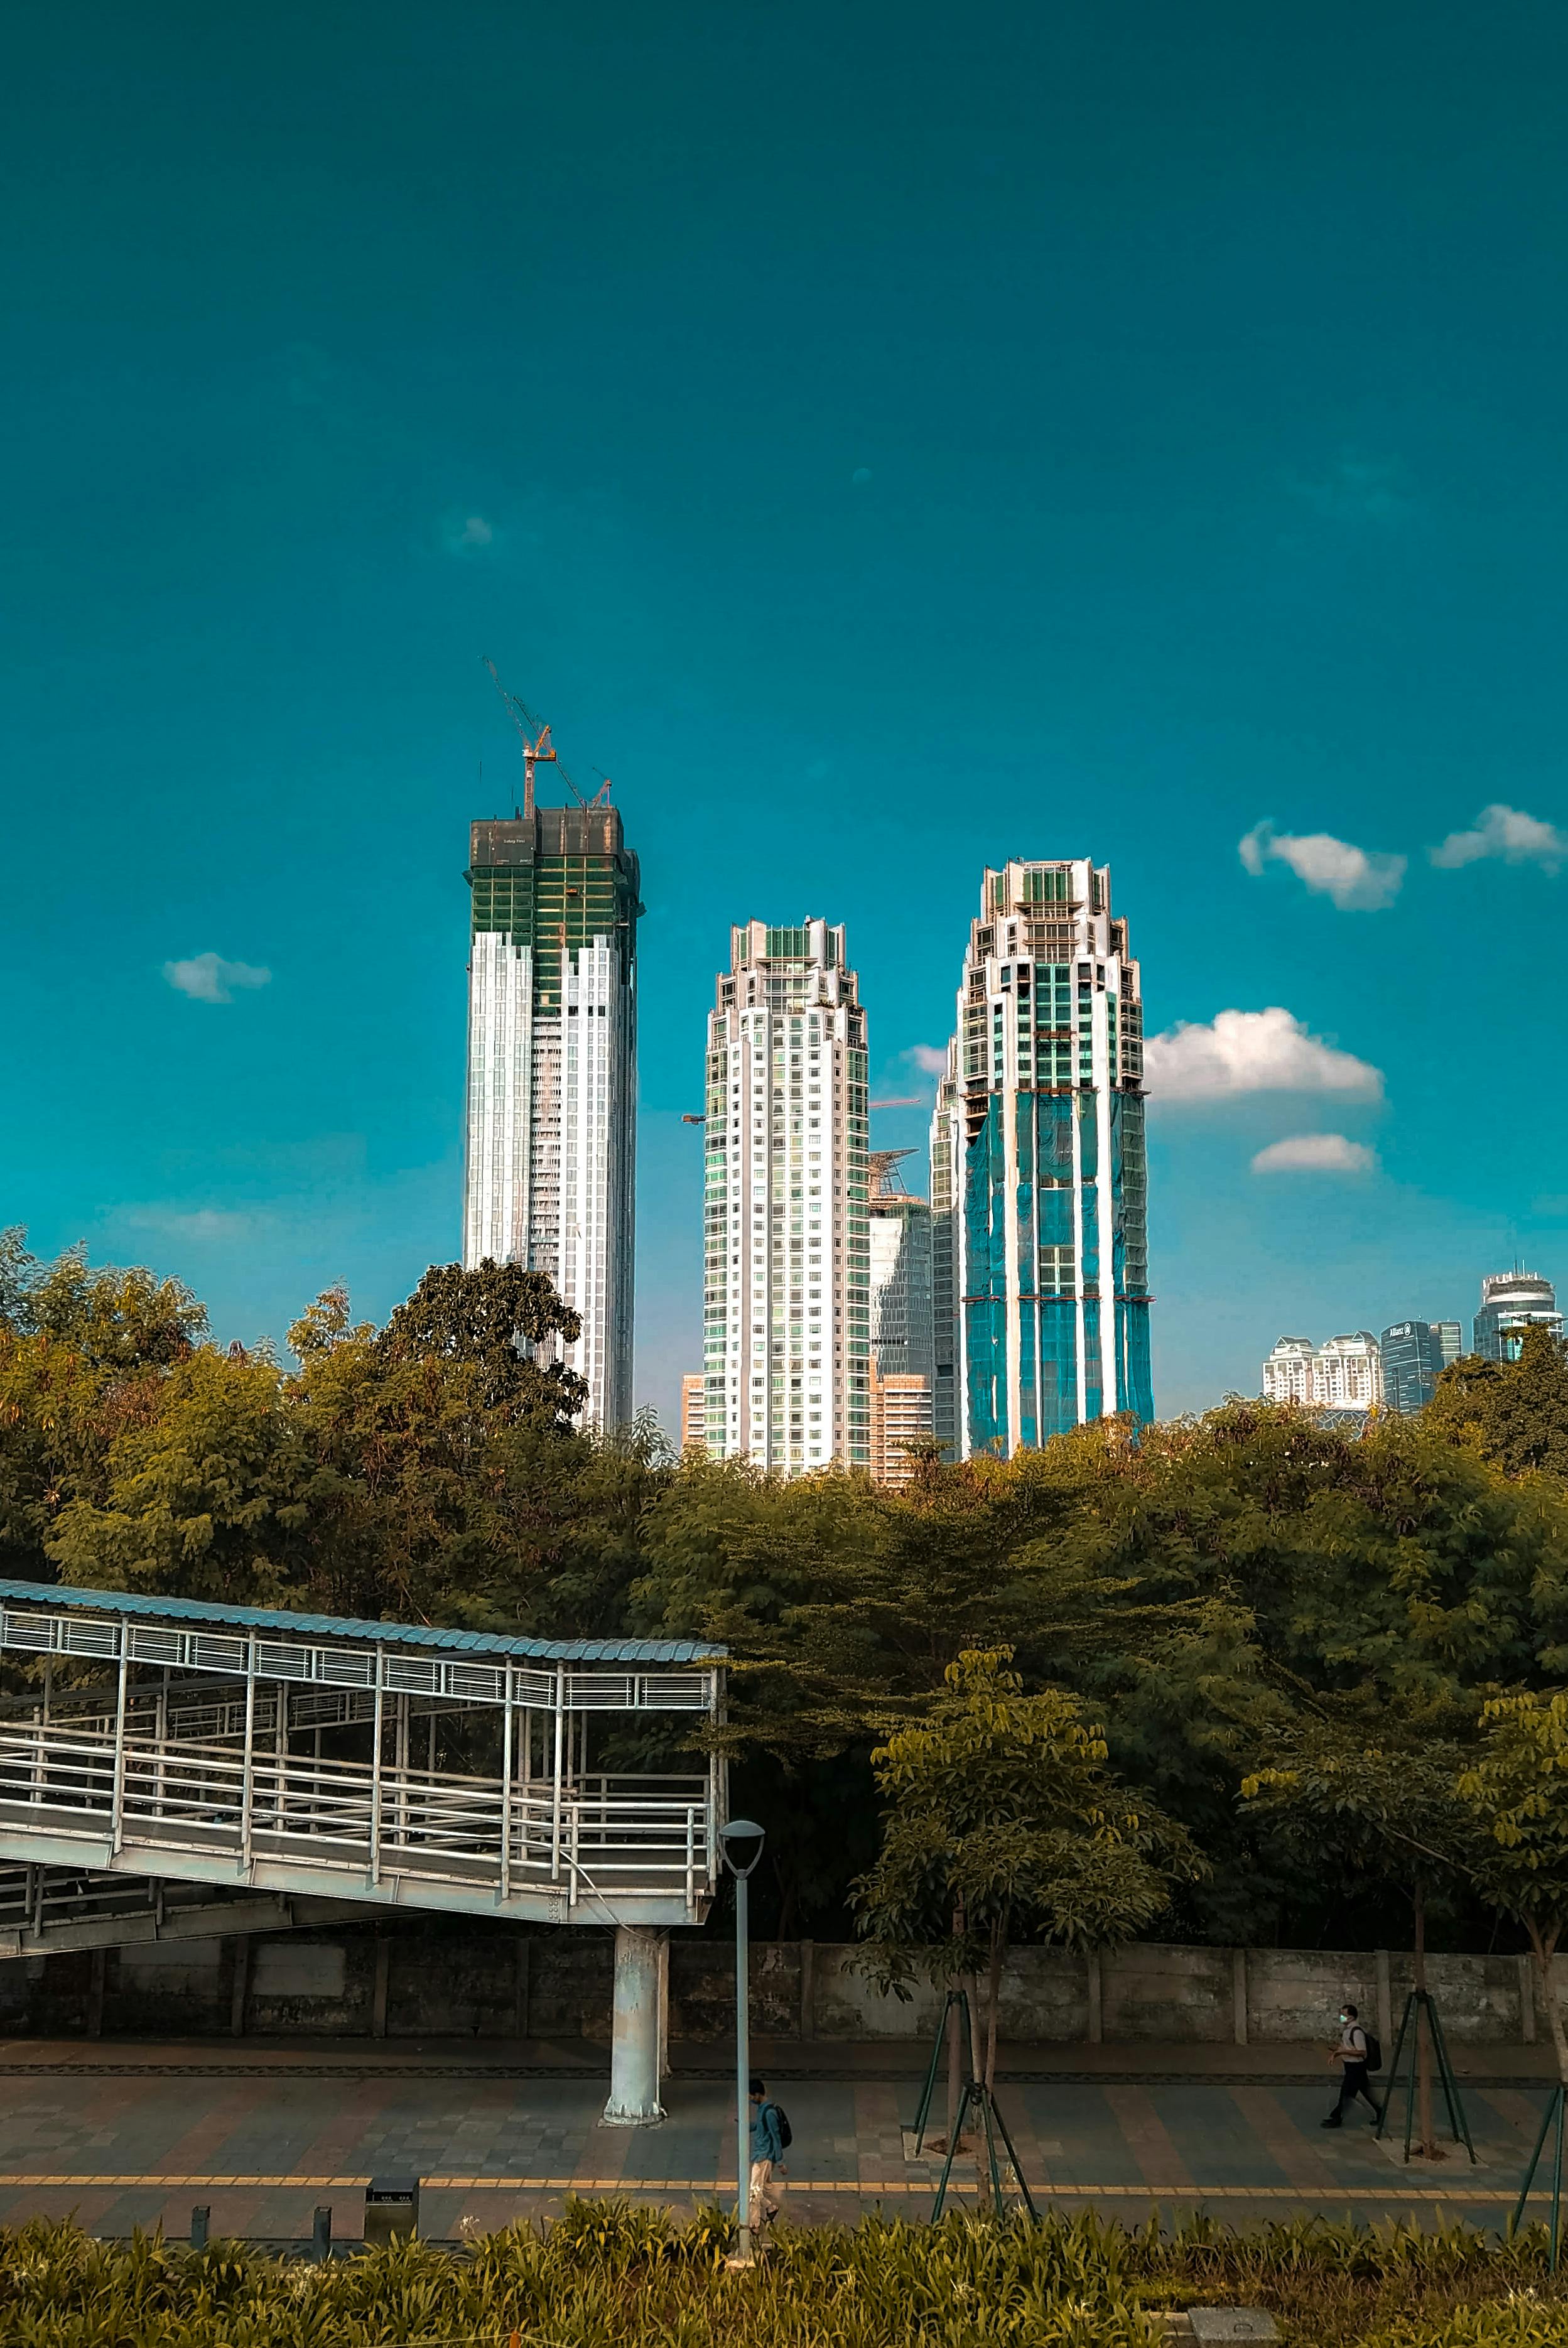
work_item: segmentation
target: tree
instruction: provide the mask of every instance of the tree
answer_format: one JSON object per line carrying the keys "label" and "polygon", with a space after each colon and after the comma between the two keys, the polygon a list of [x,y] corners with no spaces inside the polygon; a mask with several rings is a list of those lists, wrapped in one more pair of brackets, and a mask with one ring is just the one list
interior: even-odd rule
{"label": "tree", "polygon": [[559,1359],[548,1358],[561,1342],[573,1343],[581,1334],[580,1318],[558,1297],[546,1274],[488,1259],[471,1271],[456,1264],[429,1267],[410,1299],[395,1310],[375,1344],[382,1363],[390,1367],[419,1361],[469,1365],[478,1374],[477,1400],[482,1409],[564,1426],[582,1412],[590,1400],[585,1384]]}
{"label": "tree", "polygon": [[[918,1723],[897,1729],[872,1756],[884,1807],[882,1853],[853,1888],[857,1918],[874,1975],[899,1994],[917,1970],[971,1981],[975,2071],[988,2091],[994,2087],[1002,1962],[1015,1929],[1084,1951],[1131,1938],[1167,1908],[1172,1881],[1197,1872],[1200,1863],[1184,1831],[1127,1790],[1110,1769],[1103,1731],[1085,1720],[1078,1700],[1058,1688],[1026,1695],[1008,1648],[961,1653]],[[978,1975],[986,1973],[985,2052],[978,2044]]]}
{"label": "tree", "polygon": [[1257,1812],[1278,1820],[1285,1845],[1305,1865],[1321,1867],[1326,1861],[1352,1875],[1396,1879],[1410,1899],[1413,1920],[1413,1985],[1417,1995],[1415,2051],[1420,2157],[1440,2158],[1432,2120],[1432,2055],[1426,1964],[1427,1910],[1432,1885],[1474,1876],[1480,1841],[1473,1811],[1458,1791],[1460,1746],[1441,1733],[1448,1724],[1428,1705],[1417,1715],[1364,1700],[1305,1711],[1294,1730],[1276,1743],[1277,1760],[1243,1779],[1241,1795]]}
{"label": "tree", "polygon": [[1457,1778],[1457,1788],[1482,1831],[1481,1855],[1475,1869],[1479,1886],[1495,1905],[1522,1924],[1529,1936],[1562,2082],[1568,2088],[1568,2034],[1552,1976],[1552,1962],[1568,1922],[1568,1691],[1510,1694],[1487,1700],[1481,1714],[1480,1750]]}
{"label": "tree", "polygon": [[1516,1361],[1498,1362],[1476,1356],[1463,1358],[1442,1372],[1424,1417],[1433,1426],[1457,1437],[1471,1437],[1485,1454],[1514,1477],[1536,1470],[1568,1479],[1568,1345],[1543,1323],[1526,1328]]}
{"label": "tree", "polygon": [[46,1265],[26,1252],[25,1231],[15,1227],[0,1233],[0,1329],[16,1336],[43,1336],[74,1347],[93,1368],[110,1374],[168,1366],[187,1357],[208,1332],[205,1308],[181,1282],[160,1277],[145,1268],[89,1267],[82,1242]]}
{"label": "tree", "polygon": [[91,1585],[255,1605],[286,1604],[298,1594],[310,1509],[311,1463],[299,1427],[289,1412],[281,1371],[265,1359],[202,1347],[166,1374],[150,1415],[117,1435],[108,1447],[102,1500],[79,1492],[62,1508],[46,1542],[47,1554],[64,1580]]}

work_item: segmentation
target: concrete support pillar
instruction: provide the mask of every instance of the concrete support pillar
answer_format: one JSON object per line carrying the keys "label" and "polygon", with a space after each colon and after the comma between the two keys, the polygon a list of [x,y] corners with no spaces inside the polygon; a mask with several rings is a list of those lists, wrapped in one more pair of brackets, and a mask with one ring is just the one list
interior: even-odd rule
{"label": "concrete support pillar", "polygon": [[661,1929],[621,1925],[615,1929],[611,2089],[601,2124],[613,2127],[647,2127],[659,2124],[666,2116],[660,2096],[667,2025],[668,1931]]}

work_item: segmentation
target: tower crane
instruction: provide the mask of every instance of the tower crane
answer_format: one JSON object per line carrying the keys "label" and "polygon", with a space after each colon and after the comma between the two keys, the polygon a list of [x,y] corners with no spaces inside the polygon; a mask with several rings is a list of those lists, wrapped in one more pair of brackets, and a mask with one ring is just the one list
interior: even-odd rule
{"label": "tower crane", "polygon": [[555,763],[561,778],[581,808],[597,808],[609,804],[611,780],[605,777],[592,800],[585,800],[562,763],[551,739],[551,728],[501,683],[495,663],[486,656],[483,660],[521,743],[524,766],[524,813],[531,817],[535,808],[535,768],[537,763]]}

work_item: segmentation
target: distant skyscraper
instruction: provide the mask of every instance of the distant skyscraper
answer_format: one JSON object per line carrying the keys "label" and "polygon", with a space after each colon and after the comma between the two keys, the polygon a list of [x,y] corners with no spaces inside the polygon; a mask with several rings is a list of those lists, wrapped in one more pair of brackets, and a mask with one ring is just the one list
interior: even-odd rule
{"label": "distant skyscraper", "polygon": [[1141,1004],[1125,921],[1111,918],[1109,871],[1086,860],[1015,860],[985,873],[958,997],[956,1032],[933,1121],[932,1161],[937,1288],[950,1316],[936,1324],[937,1432],[948,1439],[944,1370],[950,1359],[959,1394],[950,1416],[956,1450],[1013,1452],[1088,1420],[1126,1410],[1141,1421],[1151,1417]]}
{"label": "distant skyscraper", "polygon": [[1381,1355],[1377,1339],[1368,1330],[1330,1337],[1314,1356],[1314,1400],[1318,1406],[1337,1409],[1371,1408],[1383,1400]]}
{"label": "distant skyscraper", "polygon": [[472,890],[463,1262],[471,1269],[487,1258],[518,1262],[546,1273],[583,1325],[564,1358],[588,1382],[587,1418],[614,1428],[632,1416],[635,1060],[635,936],[640,907],[637,859],[624,848],[620,813],[612,808],[531,808],[517,818],[474,822],[468,880]]}
{"label": "distant skyscraper", "polygon": [[1525,1330],[1532,1324],[1543,1324],[1560,1338],[1563,1333],[1563,1316],[1557,1311],[1553,1284],[1538,1275],[1521,1271],[1483,1277],[1481,1305],[1473,1321],[1474,1353],[1492,1360],[1517,1360]]}
{"label": "distant skyscraper", "polygon": [[756,921],[732,930],[732,957],[708,1022],[705,1217],[705,1364],[707,1450],[717,1457],[745,1456],[788,1475],[822,1467],[834,1459],[869,1468],[871,1445],[866,1017],[845,958],[844,932],[819,919],[779,929]]}
{"label": "distant skyscraper", "polygon": [[1272,1401],[1310,1405],[1314,1400],[1314,1349],[1310,1340],[1295,1337],[1278,1338],[1263,1368],[1263,1390],[1264,1397]]}
{"label": "distant skyscraper", "polygon": [[[1418,1412],[1431,1399],[1440,1370],[1445,1366],[1442,1325],[1408,1320],[1384,1330],[1380,1342],[1384,1404],[1389,1408],[1404,1415]],[[1447,1324],[1457,1332],[1458,1324]]]}
{"label": "distant skyscraper", "polygon": [[946,1069],[939,1080],[931,1132],[932,1287],[934,1386],[933,1431],[945,1458],[962,1457],[962,1385],[958,1360],[961,1329],[960,1299],[963,1293],[960,1172],[964,1146],[964,1121],[957,1106],[963,1097],[956,1071],[958,1047],[955,1040],[949,1043]]}
{"label": "distant skyscraper", "polygon": [[912,1482],[917,1467],[909,1447],[932,1440],[932,1397],[929,1381],[919,1375],[881,1375],[873,1352],[871,1368],[871,1472],[874,1481],[896,1489]]}
{"label": "distant skyscraper", "polygon": [[873,1357],[882,1375],[905,1375],[932,1382],[934,1367],[932,1281],[932,1220],[929,1201],[903,1189],[896,1161],[912,1152],[878,1150],[869,1153],[870,1332]]}
{"label": "distant skyscraper", "polygon": [[1447,1368],[1460,1358],[1462,1351],[1462,1326],[1458,1321],[1441,1321],[1431,1325],[1438,1335],[1441,1368]]}
{"label": "distant skyscraper", "polygon": [[870,1329],[872,1365],[871,1469],[874,1480],[896,1487],[908,1483],[914,1465],[904,1446],[933,1437],[934,1340],[932,1282],[932,1217],[929,1203],[903,1189],[897,1162],[911,1152],[882,1150],[869,1153]]}
{"label": "distant skyscraper", "polygon": [[681,1448],[683,1453],[688,1450],[707,1450],[706,1378],[700,1373],[683,1375],[681,1383]]}

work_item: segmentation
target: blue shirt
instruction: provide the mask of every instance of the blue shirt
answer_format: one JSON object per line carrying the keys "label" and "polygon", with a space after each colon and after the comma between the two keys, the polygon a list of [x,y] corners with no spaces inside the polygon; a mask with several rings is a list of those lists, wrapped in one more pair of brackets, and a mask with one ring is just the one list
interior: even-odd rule
{"label": "blue shirt", "polygon": [[781,2160],[783,2151],[779,2127],[777,2107],[770,2102],[765,2101],[758,2105],[753,2103],[749,2141],[749,2157],[753,2162],[765,2161],[777,2163]]}

